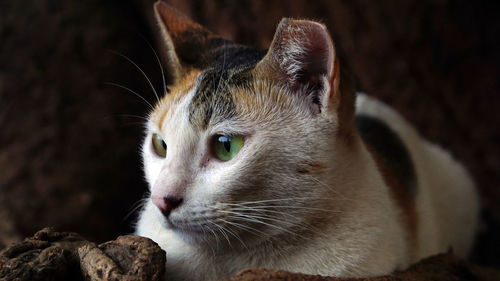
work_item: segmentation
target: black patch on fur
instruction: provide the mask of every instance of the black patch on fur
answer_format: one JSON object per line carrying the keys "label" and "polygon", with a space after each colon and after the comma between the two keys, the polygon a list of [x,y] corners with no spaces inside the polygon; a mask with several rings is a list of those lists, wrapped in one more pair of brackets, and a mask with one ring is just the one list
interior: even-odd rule
{"label": "black patch on fur", "polygon": [[365,115],[358,115],[356,118],[356,124],[362,138],[370,147],[374,149],[377,154],[393,172],[398,181],[405,187],[407,192],[413,196],[416,194],[416,187],[417,185],[415,171],[411,157],[406,147],[400,138],[389,126],[379,119]]}
{"label": "black patch on fur", "polygon": [[201,128],[206,129],[211,122],[216,123],[225,119],[231,118],[234,114],[235,106],[229,89],[233,87],[247,87],[251,79],[250,70],[262,59],[266,52],[259,50],[235,44],[231,42],[223,40],[213,39],[209,41],[217,40],[209,44],[211,47],[194,66],[201,69],[205,69],[201,76],[197,91],[191,102],[189,109],[189,120],[192,124]]}

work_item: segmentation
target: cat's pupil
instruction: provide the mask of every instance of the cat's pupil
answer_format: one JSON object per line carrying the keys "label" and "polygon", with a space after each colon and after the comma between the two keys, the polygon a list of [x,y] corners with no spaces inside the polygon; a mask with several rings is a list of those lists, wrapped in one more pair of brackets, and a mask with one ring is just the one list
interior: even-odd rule
{"label": "cat's pupil", "polygon": [[230,152],[231,146],[229,137],[225,136],[220,136],[218,139],[218,141],[222,143],[224,147],[224,149],[228,152]]}
{"label": "cat's pupil", "polygon": [[166,141],[162,141],[162,146],[166,151],[167,146],[165,142]]}
{"label": "cat's pupil", "polygon": [[230,150],[230,142],[228,141],[226,142],[224,142],[224,147],[228,153]]}

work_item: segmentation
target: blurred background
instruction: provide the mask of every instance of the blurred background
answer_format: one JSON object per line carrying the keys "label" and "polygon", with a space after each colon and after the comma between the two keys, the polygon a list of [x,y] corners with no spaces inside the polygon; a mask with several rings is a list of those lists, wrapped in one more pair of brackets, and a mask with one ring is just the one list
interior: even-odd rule
{"label": "blurred background", "polygon": [[[138,92],[151,102],[155,100],[147,81],[133,65],[110,50],[126,55],[145,71],[158,91],[162,88],[160,70],[148,41],[158,49],[154,26],[151,20],[153,0],[110,1],[87,0],[83,1],[38,0],[34,1],[0,1],[0,247],[28,236],[44,226],[52,226],[61,231],[75,231],[96,242],[102,242],[133,231],[134,209],[147,189],[141,169],[139,149],[142,137],[143,118],[147,113],[147,105],[131,93],[105,83],[117,83]],[[422,135],[446,148],[470,170],[481,193],[483,207],[481,229],[472,257],[475,262],[500,267],[500,114],[500,21],[498,17],[500,1],[409,0],[401,1],[380,0],[268,1],[259,0],[219,1],[171,0],[167,2],[215,32],[240,43],[266,48],[272,39],[275,27],[282,17],[308,18],[324,22],[332,33],[340,58],[342,70],[350,72],[359,89],[391,105],[415,125]]]}

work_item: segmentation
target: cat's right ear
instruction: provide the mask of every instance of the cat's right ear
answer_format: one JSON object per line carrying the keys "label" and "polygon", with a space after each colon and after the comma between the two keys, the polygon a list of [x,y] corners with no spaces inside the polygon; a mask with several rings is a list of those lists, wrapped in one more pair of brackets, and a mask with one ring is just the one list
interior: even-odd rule
{"label": "cat's right ear", "polygon": [[329,118],[333,117],[338,120],[340,131],[350,133],[354,126],[354,105],[355,95],[347,80],[340,81],[341,77],[338,59],[332,39],[326,28],[323,24],[313,21],[288,19],[284,18],[278,26],[273,41],[266,55],[257,66],[262,73],[279,83],[290,92],[303,98],[313,114],[321,114]]}
{"label": "cat's right ear", "polygon": [[190,66],[198,60],[205,44],[210,39],[216,36],[213,33],[191,20],[186,16],[171,6],[161,1],[157,1],[154,5],[154,13],[160,29],[163,50],[162,54],[166,65],[167,74],[170,84],[177,84],[183,76],[189,71]]}

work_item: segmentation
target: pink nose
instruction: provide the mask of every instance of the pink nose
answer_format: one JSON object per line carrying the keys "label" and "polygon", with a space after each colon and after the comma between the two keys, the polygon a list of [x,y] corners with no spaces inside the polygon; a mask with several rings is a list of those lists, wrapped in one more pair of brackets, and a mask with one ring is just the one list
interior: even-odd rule
{"label": "pink nose", "polygon": [[178,198],[171,196],[162,197],[160,196],[152,196],[152,200],[153,202],[163,214],[166,217],[168,217],[171,211],[172,210],[176,208],[182,203],[183,199],[184,198]]}

